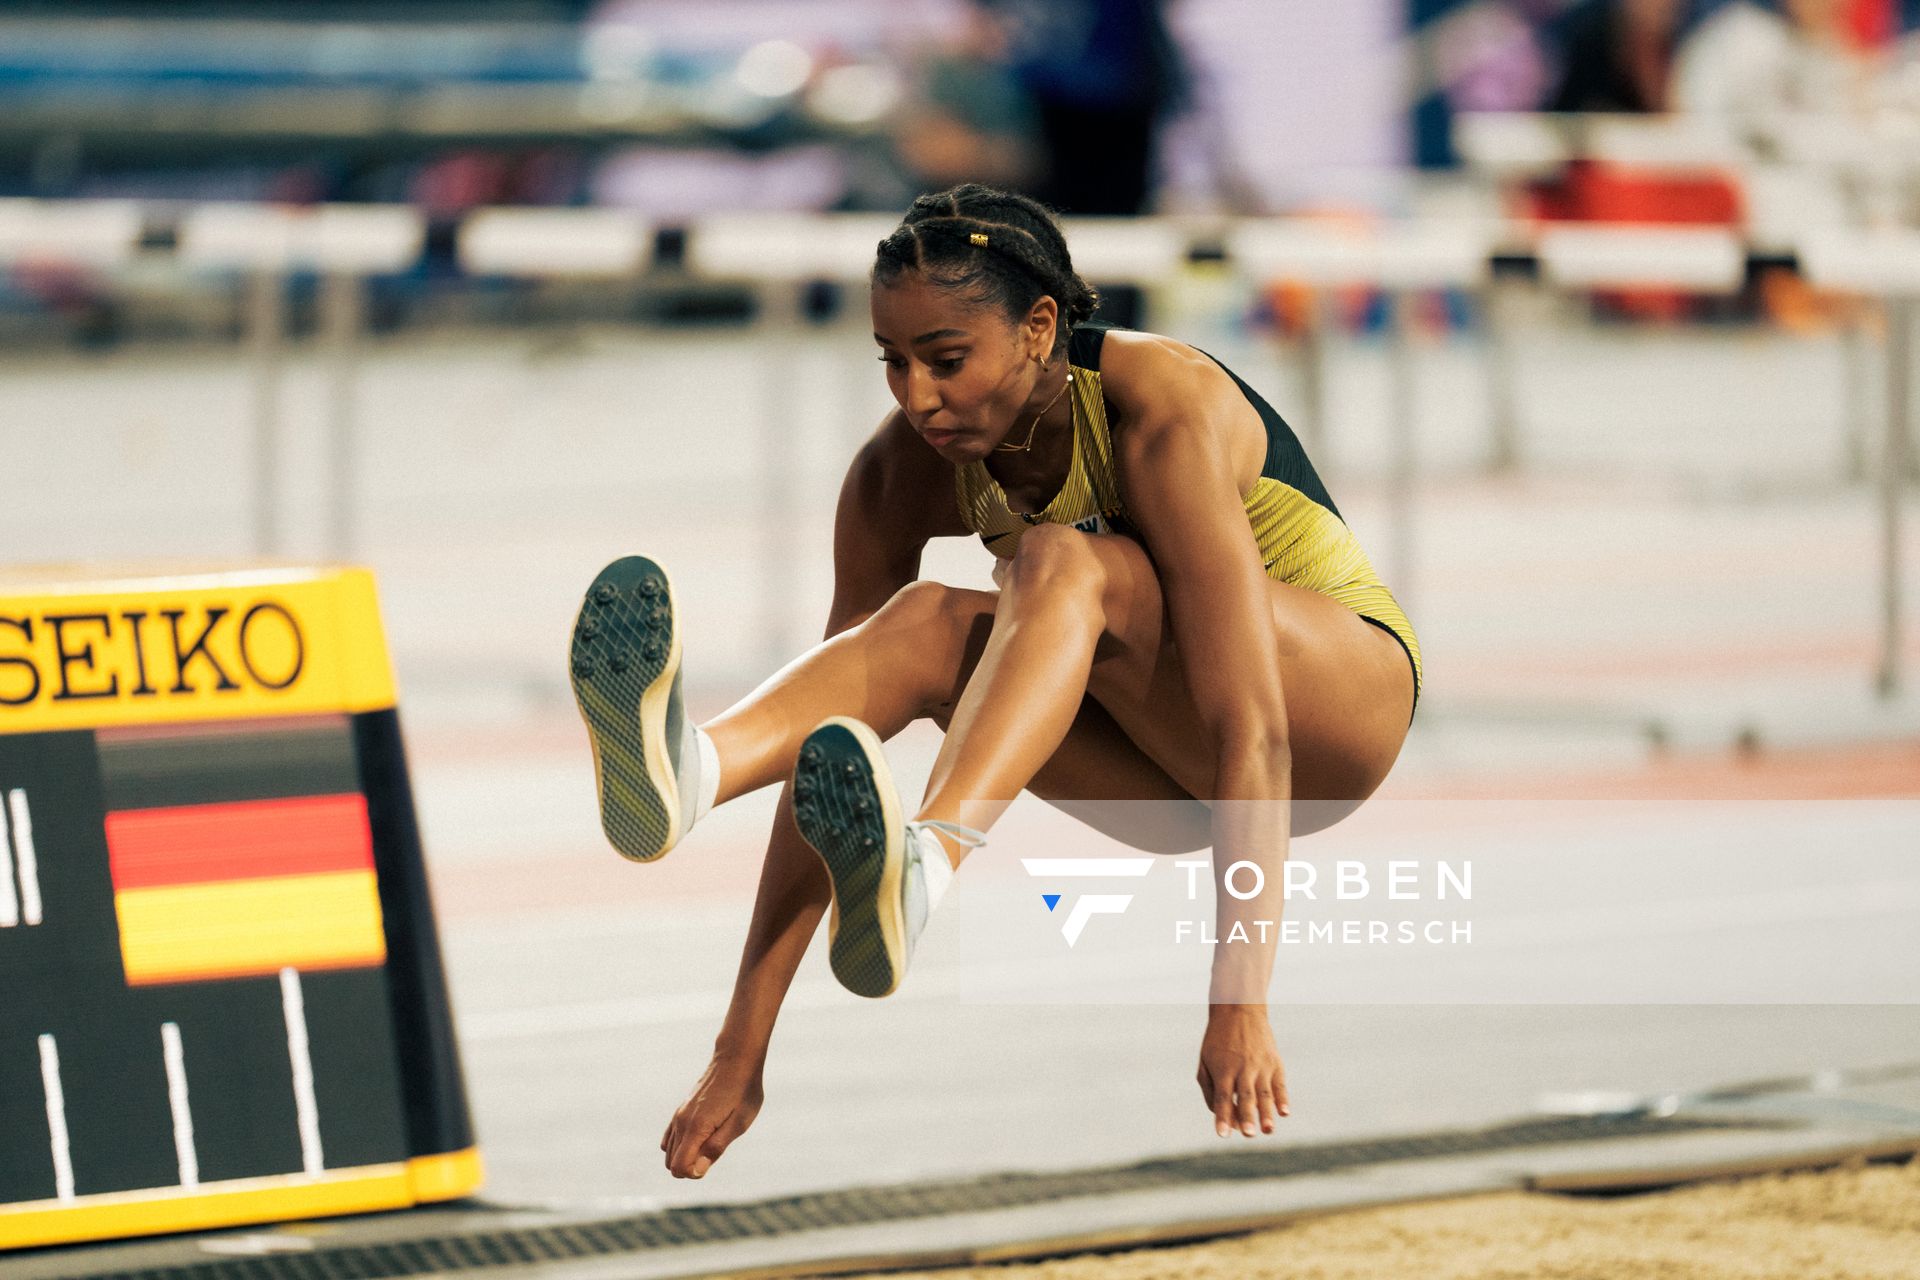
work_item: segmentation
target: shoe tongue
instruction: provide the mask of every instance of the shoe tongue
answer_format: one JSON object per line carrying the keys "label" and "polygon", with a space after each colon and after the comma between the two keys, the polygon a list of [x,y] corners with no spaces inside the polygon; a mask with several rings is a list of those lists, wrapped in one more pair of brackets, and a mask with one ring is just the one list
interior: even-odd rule
{"label": "shoe tongue", "polygon": [[677,842],[701,815],[700,808],[703,795],[703,759],[698,729],[683,712],[677,678],[669,702],[666,733],[669,750],[674,753],[672,762],[679,799],[679,830],[674,834]]}
{"label": "shoe tongue", "polygon": [[920,876],[925,888],[929,913],[937,906],[954,874],[954,868],[937,833],[931,828],[916,826],[911,828],[916,861],[920,867]]}
{"label": "shoe tongue", "polygon": [[666,714],[665,733],[668,744],[678,744],[689,727],[685,717],[678,672],[676,672],[670,690]]}
{"label": "shoe tongue", "polygon": [[915,825],[910,829],[909,854],[910,861],[921,865],[923,869],[935,860],[948,861],[943,845],[937,834],[932,829]]}

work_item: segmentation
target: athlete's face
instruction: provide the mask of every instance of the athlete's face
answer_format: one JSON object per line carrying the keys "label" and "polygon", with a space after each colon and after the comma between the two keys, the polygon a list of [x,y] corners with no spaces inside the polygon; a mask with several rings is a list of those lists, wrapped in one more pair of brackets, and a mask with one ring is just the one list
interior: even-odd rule
{"label": "athlete's face", "polygon": [[890,389],[912,427],[941,455],[957,463],[986,456],[1030,410],[1046,356],[1053,346],[1057,306],[1051,297],[1042,297],[1023,321],[1015,324],[1000,309],[979,305],[910,271],[872,290],[872,321]]}

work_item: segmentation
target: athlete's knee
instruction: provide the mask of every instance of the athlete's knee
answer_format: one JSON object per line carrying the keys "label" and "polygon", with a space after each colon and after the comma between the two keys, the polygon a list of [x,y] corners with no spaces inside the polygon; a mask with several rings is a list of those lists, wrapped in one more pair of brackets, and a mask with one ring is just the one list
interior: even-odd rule
{"label": "athlete's knee", "polygon": [[1087,534],[1068,526],[1041,523],[1026,530],[1021,537],[1006,577],[1006,586],[1016,597],[1055,596],[1065,595],[1097,599],[1103,590],[1103,566]]}
{"label": "athlete's knee", "polygon": [[937,581],[917,580],[900,588],[864,625],[875,631],[923,641],[932,641],[964,633],[983,612],[992,613],[994,593],[955,588]]}
{"label": "athlete's knee", "polygon": [[863,624],[869,643],[898,656],[900,664],[917,674],[927,696],[945,699],[966,666],[970,651],[979,647],[994,610],[996,593],[955,588],[939,582],[922,580],[909,583],[897,591],[882,608]]}

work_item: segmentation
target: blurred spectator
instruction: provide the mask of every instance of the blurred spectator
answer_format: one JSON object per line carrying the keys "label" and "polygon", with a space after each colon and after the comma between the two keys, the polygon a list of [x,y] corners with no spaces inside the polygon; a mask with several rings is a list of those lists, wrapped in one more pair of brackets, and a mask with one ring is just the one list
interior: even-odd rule
{"label": "blurred spectator", "polygon": [[440,154],[420,161],[407,178],[406,199],[433,218],[452,218],[473,208],[494,204],[573,204],[583,188],[583,166],[577,153],[558,147],[528,152],[466,148]]}
{"label": "blurred spectator", "polygon": [[826,144],[784,147],[755,152],[735,148],[650,145],[627,147],[605,159],[594,173],[590,183],[591,203],[633,209],[665,222],[687,221],[716,213],[821,210],[837,207],[848,188],[849,155],[846,149]]}
{"label": "blurred spectator", "polygon": [[1587,0],[1569,15],[1565,32],[1565,51],[1561,80],[1546,109],[1555,112],[1659,113],[1667,110],[1670,82],[1683,14],[1683,0]]}
{"label": "blurred spectator", "polygon": [[1746,0],[1734,0],[1707,18],[1682,46],[1675,75],[1674,106],[1681,111],[1756,117],[1787,111],[1836,113],[1863,109],[1871,89],[1869,65],[1860,48],[1848,0],[1784,0],[1778,13]]}
{"label": "blurred spectator", "polygon": [[1184,100],[1184,65],[1166,22],[1163,0],[978,0],[979,7],[1005,21],[1014,73],[1032,98],[1039,123],[1043,171],[1034,194],[1067,213],[1086,215],[1133,215],[1148,211],[1156,137],[1161,123]]}
{"label": "blurred spectator", "polygon": [[1008,33],[1003,23],[985,9],[970,9],[956,37],[927,49],[919,66],[914,101],[902,115],[895,131],[895,149],[916,191],[943,189],[969,180],[1007,188],[1025,188],[1033,185],[1038,165],[1034,142],[1037,126],[1032,103],[1009,67]]}
{"label": "blurred spectator", "polygon": [[1551,14],[1560,7],[1551,0],[1510,0],[1498,5],[1470,4],[1462,8],[1442,11],[1449,15],[1431,30],[1433,71],[1449,107],[1455,111],[1527,111],[1536,109],[1554,85],[1542,38],[1552,25]]}

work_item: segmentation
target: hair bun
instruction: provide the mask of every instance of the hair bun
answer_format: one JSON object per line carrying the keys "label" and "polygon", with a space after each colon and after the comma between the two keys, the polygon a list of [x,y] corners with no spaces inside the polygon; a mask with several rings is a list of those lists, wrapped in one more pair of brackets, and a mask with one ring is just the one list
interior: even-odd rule
{"label": "hair bun", "polygon": [[1072,278],[1072,286],[1067,308],[1067,315],[1070,323],[1077,324],[1087,321],[1097,312],[1101,301],[1099,292],[1076,274]]}

